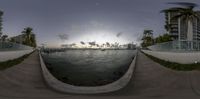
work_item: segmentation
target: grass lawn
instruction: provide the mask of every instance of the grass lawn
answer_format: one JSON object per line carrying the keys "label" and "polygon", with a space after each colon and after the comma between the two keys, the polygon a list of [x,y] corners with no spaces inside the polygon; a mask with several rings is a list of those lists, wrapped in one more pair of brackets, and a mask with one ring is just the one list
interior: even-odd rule
{"label": "grass lawn", "polygon": [[146,54],[143,52],[145,55],[154,61],[160,64],[161,65],[174,70],[183,71],[189,71],[196,70],[200,70],[200,63],[192,64],[183,64],[172,62],[167,61],[159,59],[153,56]]}
{"label": "grass lawn", "polygon": [[0,62],[0,70],[4,70],[8,68],[18,64],[22,62],[22,60],[23,62],[25,58],[26,59],[29,55],[33,53],[34,51],[29,54],[24,55],[16,59],[10,60],[4,62]]}

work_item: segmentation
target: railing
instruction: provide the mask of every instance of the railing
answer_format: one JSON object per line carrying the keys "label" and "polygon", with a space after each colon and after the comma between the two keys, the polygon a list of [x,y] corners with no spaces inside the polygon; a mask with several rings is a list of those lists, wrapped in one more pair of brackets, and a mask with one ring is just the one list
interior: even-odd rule
{"label": "railing", "polygon": [[200,51],[200,41],[187,41],[183,40],[185,41],[173,41],[162,43],[157,44],[147,47],[151,50],[158,51]]}
{"label": "railing", "polygon": [[34,48],[24,45],[10,42],[0,42],[0,51],[4,51],[17,50],[27,50],[32,49]]}

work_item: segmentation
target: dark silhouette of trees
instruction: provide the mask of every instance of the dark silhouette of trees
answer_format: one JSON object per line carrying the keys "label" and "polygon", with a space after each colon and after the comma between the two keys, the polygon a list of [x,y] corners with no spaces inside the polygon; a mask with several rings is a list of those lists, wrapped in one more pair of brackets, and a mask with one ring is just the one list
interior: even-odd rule
{"label": "dark silhouette of trees", "polygon": [[2,27],[3,29],[2,25],[2,21],[3,11],[0,10],[0,37],[3,33],[2,32]]}
{"label": "dark silhouette of trees", "polygon": [[4,43],[8,37],[8,35],[3,35],[1,38]]}
{"label": "dark silhouette of trees", "polygon": [[108,42],[106,42],[106,46],[109,47],[110,47],[110,43]]}
{"label": "dark silhouette of trees", "polygon": [[81,41],[80,43],[83,45],[85,45],[85,42]]}
{"label": "dark silhouette of trees", "polygon": [[155,43],[160,43],[172,41],[172,39],[170,35],[169,34],[166,34],[162,35],[161,37],[161,35],[155,38]]}
{"label": "dark silhouette of trees", "polygon": [[34,30],[30,27],[28,27],[24,28],[24,30],[22,31],[23,37],[24,39],[23,44],[26,45],[33,47],[34,47],[38,46],[36,44],[36,38],[34,33],[32,31]]}
{"label": "dark silhouette of trees", "polygon": [[153,30],[144,30],[142,39],[143,41],[141,44],[142,47],[147,47],[151,45],[153,45],[154,41],[153,36]]}

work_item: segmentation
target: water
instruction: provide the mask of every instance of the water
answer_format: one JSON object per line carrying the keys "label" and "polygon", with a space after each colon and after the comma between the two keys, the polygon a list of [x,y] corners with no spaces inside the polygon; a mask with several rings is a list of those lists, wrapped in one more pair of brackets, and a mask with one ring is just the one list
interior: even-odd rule
{"label": "water", "polygon": [[46,53],[42,53],[43,58],[47,67],[54,76],[58,79],[64,82],[72,85],[81,86],[98,86],[108,84],[119,79],[126,72],[130,65],[132,61],[135,54],[135,50],[107,50],[103,51],[99,50],[69,50],[62,52]]}

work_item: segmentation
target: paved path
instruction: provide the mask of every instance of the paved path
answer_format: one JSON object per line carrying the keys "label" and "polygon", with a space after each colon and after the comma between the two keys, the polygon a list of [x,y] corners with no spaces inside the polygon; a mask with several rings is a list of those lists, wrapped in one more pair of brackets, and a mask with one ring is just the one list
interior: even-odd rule
{"label": "paved path", "polygon": [[164,67],[157,63],[156,63],[150,59],[140,52],[139,51],[136,64],[136,68],[132,79],[127,87],[117,92],[111,94],[117,95],[132,96],[141,96],[155,98],[155,97],[160,98],[183,98],[187,99],[189,98],[200,99],[200,84],[199,86],[200,80],[200,71],[183,72],[179,71],[175,71]]}
{"label": "paved path", "polygon": [[138,53],[136,68],[135,72],[131,81],[128,86],[119,91],[107,94],[93,95],[79,95],[65,94],[59,93],[50,89],[44,82],[42,76],[39,61],[38,53],[34,52],[33,54],[20,64],[0,72],[0,99],[12,99],[14,98],[21,99],[75,99],[130,99],[137,98],[135,99],[144,98],[162,98],[169,99],[173,98],[188,99],[188,98],[193,99],[200,99],[200,85],[199,87],[200,79],[200,71],[186,72],[181,72],[173,71],[162,66],[154,62],[145,56],[141,53]]}
{"label": "paved path", "polygon": [[0,96],[6,98],[4,97],[11,98],[16,97],[20,98],[33,97],[50,97],[55,95],[58,94],[48,88],[45,84],[42,77],[39,60],[37,51],[36,53],[35,51],[34,53],[30,55],[27,59],[20,64],[0,72]]}

